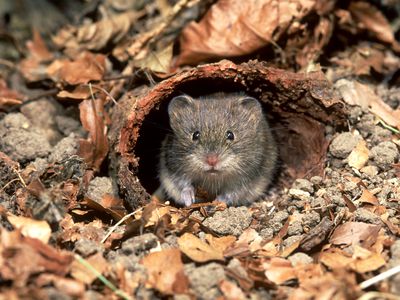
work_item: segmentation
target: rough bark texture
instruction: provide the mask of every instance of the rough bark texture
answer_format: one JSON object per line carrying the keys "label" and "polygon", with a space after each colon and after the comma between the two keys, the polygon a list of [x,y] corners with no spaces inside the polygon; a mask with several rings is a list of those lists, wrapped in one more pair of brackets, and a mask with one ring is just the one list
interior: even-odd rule
{"label": "rough bark texture", "polygon": [[241,86],[244,91],[257,97],[268,107],[268,114],[286,129],[277,134],[281,145],[281,157],[289,171],[289,175],[295,178],[321,174],[328,144],[324,137],[324,124],[329,124],[337,128],[345,125],[347,111],[345,105],[325,78],[322,72],[300,73],[294,73],[266,66],[266,64],[255,61],[237,65],[229,61],[225,60],[218,63],[205,65],[181,72],[170,78],[163,81],[150,90],[142,90],[131,97],[125,97],[113,116],[113,127],[110,134],[113,144],[114,158],[118,160],[118,179],[121,190],[132,208],[139,206],[148,200],[149,196],[137,177],[140,158],[135,155],[135,150],[139,137],[139,132],[144,121],[152,109],[170,100],[172,96],[183,88],[203,80],[224,82],[226,86],[232,84]]}

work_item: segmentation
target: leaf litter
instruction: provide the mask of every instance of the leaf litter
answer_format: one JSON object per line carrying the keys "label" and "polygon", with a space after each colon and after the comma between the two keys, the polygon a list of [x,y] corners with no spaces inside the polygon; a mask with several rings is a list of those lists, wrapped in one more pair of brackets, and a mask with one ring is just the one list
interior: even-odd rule
{"label": "leaf litter", "polygon": [[[196,299],[357,299],[368,295],[367,289],[392,298],[399,294],[400,240],[399,202],[400,196],[399,155],[400,141],[399,12],[395,2],[351,1],[339,4],[335,1],[177,1],[173,7],[166,1],[135,2],[99,1],[93,4],[76,1],[54,5],[46,0],[40,0],[37,8],[25,1],[0,8],[1,15],[16,16],[5,25],[0,62],[0,258],[1,297],[17,299],[37,297],[110,298],[162,298],[180,295]],[[237,84],[261,99],[274,122],[281,147],[282,165],[279,178],[266,199],[245,208],[232,208],[217,202],[197,204],[187,209],[149,199],[156,176],[156,156],[149,165],[139,146],[147,140],[159,139],[158,130],[165,125],[159,117],[151,117],[153,112],[166,110],[164,104],[174,95],[183,91],[208,88],[207,80],[226,86]],[[49,18],[50,25],[37,20],[40,4],[56,15],[63,8],[69,24]],[[14,21],[29,10],[24,37],[16,29]],[[144,129],[147,122],[160,124],[149,132]],[[35,112],[48,122],[37,122]],[[48,140],[45,132],[50,132],[53,138]],[[154,176],[142,175],[143,169]]]}

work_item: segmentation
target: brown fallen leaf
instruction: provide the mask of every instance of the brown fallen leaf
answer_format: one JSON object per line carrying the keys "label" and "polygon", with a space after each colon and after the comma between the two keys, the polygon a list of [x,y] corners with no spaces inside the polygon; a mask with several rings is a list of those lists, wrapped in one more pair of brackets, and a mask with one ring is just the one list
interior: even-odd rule
{"label": "brown fallen leaf", "polygon": [[340,79],[335,84],[338,89],[342,95],[345,102],[351,105],[356,105],[360,106],[364,109],[367,109],[380,118],[386,123],[391,126],[396,127],[400,130],[400,109],[394,110],[387,104],[368,86],[360,83],[356,81],[352,81],[345,79]]}
{"label": "brown fallen leaf", "polygon": [[[93,270],[84,264],[83,264],[77,259],[75,259],[71,266],[71,271],[70,273],[72,277],[81,282],[87,284],[91,284],[98,276]],[[91,265],[97,272],[101,274],[105,272],[109,268],[107,260],[105,260],[102,253],[99,252],[85,259],[87,263]]]}
{"label": "brown fallen leaf", "polygon": [[108,152],[107,128],[105,122],[104,100],[100,98],[95,100],[91,99],[82,101],[79,106],[80,112],[80,118],[83,126],[89,133],[87,140],[81,139],[79,140],[80,145],[78,155],[83,158],[90,168],[96,171],[98,171]]}
{"label": "brown fallen leaf", "polygon": [[289,280],[297,278],[296,273],[290,261],[286,259],[277,257],[273,257],[268,261],[263,263],[263,266],[265,270],[265,274],[268,279],[278,285],[283,283]]}
{"label": "brown fallen leaf", "polygon": [[87,99],[91,96],[91,92],[89,86],[81,85],[75,87],[71,90],[64,90],[60,91],[57,95],[57,97],[62,98],[75,99],[79,100],[83,100]]}
{"label": "brown fallen leaf", "polygon": [[365,166],[368,161],[369,157],[369,150],[366,146],[366,142],[364,140],[360,140],[355,148],[353,149],[348,157],[348,163],[350,167],[354,167],[358,170]]}
{"label": "brown fallen leaf", "polygon": [[123,218],[126,213],[127,213],[126,210],[123,205],[123,201],[108,194],[105,194],[99,202],[93,200],[86,197],[82,203],[95,210],[107,213],[113,217],[115,221],[118,221]]}
{"label": "brown fallen leaf", "polygon": [[21,216],[16,216],[8,213],[7,218],[8,220],[16,230],[18,228],[25,237],[36,238],[43,242],[43,243],[47,244],[50,238],[51,234],[51,230],[50,226],[46,221],[42,220],[36,220],[29,218]]}
{"label": "brown fallen leaf", "polygon": [[151,253],[144,257],[141,261],[148,273],[147,284],[161,292],[167,295],[188,293],[189,283],[188,279],[184,273],[183,266],[179,249],[173,248]]}
{"label": "brown fallen leaf", "polygon": [[223,250],[214,248],[212,246],[204,242],[192,234],[190,233],[186,233],[178,238],[178,244],[181,251],[190,258],[194,261],[199,262],[203,262],[215,260],[219,260],[224,261]]}
{"label": "brown fallen leaf", "polygon": [[360,222],[346,222],[336,228],[330,238],[329,242],[336,245],[354,245],[359,244],[368,240],[371,244],[372,243],[377,240],[378,234],[381,227],[380,225],[376,225]]}
{"label": "brown fallen leaf", "polygon": [[364,273],[374,271],[385,265],[386,263],[385,259],[378,253],[372,252],[366,249],[359,246],[354,246],[353,260],[350,265],[352,269],[359,273]]}
{"label": "brown fallen leaf", "polygon": [[140,59],[136,58],[136,59],[132,61],[133,65],[137,67],[150,70],[154,72],[161,73],[168,73],[170,69],[173,53],[173,42],[171,44],[162,49],[155,52],[149,51],[144,57]]}
{"label": "brown fallen leaf", "polygon": [[177,61],[177,65],[190,64],[194,64],[216,58],[224,58],[238,56],[251,53],[267,45],[272,41],[276,41],[282,33],[289,31],[293,33],[301,29],[297,21],[298,21],[312,10],[316,2],[311,0],[299,1],[272,1],[268,0],[252,1],[230,0],[219,0],[207,13],[199,23],[193,22],[188,25],[183,31],[180,40],[181,51]]}
{"label": "brown fallen leaf", "polygon": [[69,272],[73,257],[70,253],[57,250],[52,247],[41,242],[40,240],[22,236],[19,231],[14,231],[10,232],[2,228],[0,239],[0,276],[5,280],[13,280],[16,286],[26,286],[29,279],[37,276],[42,273],[49,273],[61,276],[65,276]]}
{"label": "brown fallen leaf", "polygon": [[45,43],[40,34],[37,30],[33,29],[33,40],[29,41],[27,41],[27,47],[29,51],[29,56],[38,61],[39,62],[44,62],[52,60],[54,58],[53,54],[49,51]]}
{"label": "brown fallen leaf", "polygon": [[376,196],[371,193],[371,192],[366,189],[364,189],[362,194],[358,200],[359,201],[363,203],[368,203],[374,205],[379,205],[379,202]]}
{"label": "brown fallen leaf", "polygon": [[65,278],[51,274],[42,274],[36,279],[35,283],[41,287],[47,286],[51,284],[55,286],[60,292],[73,297],[82,297],[85,291],[85,284],[70,278]]}
{"label": "brown fallen leaf", "polygon": [[297,289],[290,293],[289,300],[308,300],[306,299],[325,300],[330,299],[334,300],[355,299],[360,292],[354,275],[347,272],[342,271],[337,274],[327,273],[323,275],[316,278],[313,278],[305,282],[302,282],[301,286]]}
{"label": "brown fallen leaf", "polygon": [[20,100],[24,99],[24,96],[20,93],[14,90],[9,88],[6,81],[5,80],[0,78],[0,98]]}
{"label": "brown fallen leaf", "polygon": [[77,28],[70,26],[59,31],[56,36],[53,37],[53,41],[59,48],[66,48],[67,53],[74,53],[84,49],[93,50],[100,50],[110,43],[117,43],[127,34],[132,26],[137,20],[139,18],[144,15],[144,12],[138,12],[132,10],[107,18],[101,20],[97,22],[89,24],[85,24]]}
{"label": "brown fallen leaf", "polygon": [[350,48],[346,48],[344,51],[340,52],[335,56],[329,59],[334,65],[339,66],[335,72],[336,74],[332,81],[336,81],[336,79],[342,78],[348,74],[361,75],[370,75],[372,71],[382,74],[387,74],[396,70],[399,65],[399,59],[395,57],[394,62],[390,62],[389,55],[381,48],[379,44],[372,44],[370,43],[366,44],[362,43]]}
{"label": "brown fallen leaf", "polygon": [[22,103],[22,100],[12,98],[0,97],[0,110],[8,110],[6,109],[14,106],[19,105]]}
{"label": "brown fallen leaf", "polygon": [[97,81],[102,79],[106,71],[106,56],[101,54],[93,54],[89,52],[82,52],[73,60],[61,59],[53,61],[47,68],[46,71],[48,75],[53,81],[57,82],[61,81],[71,85],[86,84],[91,81]]}
{"label": "brown fallen leaf", "polygon": [[224,251],[228,248],[236,241],[236,237],[232,236],[225,236],[217,238],[210,234],[206,234],[205,237],[206,241],[208,242],[210,246],[220,252],[224,253]]}
{"label": "brown fallen leaf", "polygon": [[26,80],[30,81],[36,81],[44,79],[48,77],[46,70],[46,64],[53,59],[53,55],[48,49],[40,34],[37,30],[33,30],[33,40],[27,42],[28,53],[28,57],[20,61],[19,65],[19,69]]}
{"label": "brown fallen leaf", "polygon": [[399,50],[399,45],[396,41],[392,28],[390,24],[386,18],[383,13],[370,3],[362,1],[352,1],[349,7],[349,10],[353,16],[359,23],[359,27],[368,31],[368,32],[373,34],[380,40],[387,43],[392,44]]}
{"label": "brown fallen leaf", "polygon": [[319,261],[325,265],[326,266],[333,270],[337,269],[341,269],[348,268],[353,260],[353,259],[350,254],[347,253],[340,249],[336,248],[330,248],[321,252],[319,255]]}
{"label": "brown fallen leaf", "polygon": [[225,299],[230,300],[242,300],[247,299],[247,298],[244,293],[237,285],[230,281],[226,280],[222,280],[219,284],[219,287],[225,298]]}
{"label": "brown fallen leaf", "polygon": [[319,263],[301,264],[301,263],[294,266],[294,267],[298,280],[300,284],[301,285],[306,282],[310,280],[314,280],[323,276],[326,271],[324,267]]}

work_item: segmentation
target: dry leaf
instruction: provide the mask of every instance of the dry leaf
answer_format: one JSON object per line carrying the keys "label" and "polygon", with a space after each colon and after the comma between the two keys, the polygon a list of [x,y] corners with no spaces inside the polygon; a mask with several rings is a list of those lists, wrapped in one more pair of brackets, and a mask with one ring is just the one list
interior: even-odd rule
{"label": "dry leaf", "polygon": [[108,152],[107,128],[105,124],[105,118],[104,103],[101,99],[93,100],[91,99],[82,101],[79,106],[80,112],[80,117],[83,127],[90,133],[86,140],[81,139],[80,141],[79,156],[83,158],[90,168],[92,168],[96,171],[99,169]]}
{"label": "dry leaf", "polygon": [[290,261],[286,260],[287,259],[277,257],[273,257],[269,262],[265,262],[264,261],[263,266],[265,269],[265,274],[268,279],[278,285],[283,283],[289,280],[297,278],[296,273]]}
{"label": "dry leaf", "polygon": [[[90,284],[99,276],[85,265],[80,262],[76,259],[75,259],[71,266],[71,276],[77,280],[86,284]],[[103,254],[99,252],[85,259],[87,263],[89,263],[95,270],[101,274],[107,270],[108,266],[108,262],[104,259]]]}
{"label": "dry leaf", "polygon": [[214,260],[224,260],[223,252],[218,249],[213,248],[212,246],[204,242],[189,232],[184,234],[178,238],[178,244],[181,251],[190,258],[194,261],[199,262],[204,262]]}
{"label": "dry leaf", "polygon": [[51,230],[50,226],[46,221],[42,220],[36,220],[28,218],[21,216],[16,216],[8,213],[7,217],[8,221],[12,224],[14,228],[19,229],[24,236],[32,238],[36,238],[43,242],[43,243],[47,244],[50,238],[51,234]]}
{"label": "dry leaf", "polygon": [[22,100],[20,100],[12,98],[0,97],[0,110],[8,110],[6,109],[14,106],[19,105],[22,103]]}
{"label": "dry leaf", "polygon": [[171,62],[173,54],[173,45],[172,43],[164,48],[163,48],[156,52],[151,51],[145,54],[147,55],[141,59],[135,59],[132,64],[137,67],[144,68],[148,69],[154,72],[164,73],[168,73],[170,69]]}
{"label": "dry leaf", "polygon": [[334,270],[335,269],[343,269],[349,266],[353,259],[349,254],[339,249],[335,248],[331,248],[329,249],[321,252],[319,256],[319,261],[328,267]]}
{"label": "dry leaf", "polygon": [[183,269],[183,264],[181,258],[181,254],[179,249],[166,249],[159,252],[153,252],[144,257],[141,262],[147,270],[148,274],[148,278],[147,283],[152,287],[165,294],[179,294],[188,292],[189,283]]}
{"label": "dry leaf", "polygon": [[30,277],[32,279],[42,273],[49,273],[64,276],[69,272],[71,263],[74,257],[69,253],[57,250],[41,242],[40,240],[22,236],[19,231],[8,232],[7,230],[3,229],[0,236],[0,253],[3,253],[0,257],[0,275],[3,280],[13,280],[16,286],[26,286]]}
{"label": "dry leaf", "polygon": [[128,33],[131,27],[139,17],[143,16],[143,12],[130,11],[116,15],[110,18],[104,19],[92,24],[86,24],[78,28],[70,27],[60,30],[57,35],[53,37],[53,41],[59,48],[67,48],[67,52],[74,52],[70,50],[80,50],[84,49],[95,50],[100,50],[110,43],[117,43]]}
{"label": "dry leaf", "polygon": [[228,236],[218,237],[220,238],[215,237],[210,234],[206,234],[205,237],[206,241],[208,242],[211,247],[222,253],[236,241],[236,237],[232,236]]}
{"label": "dry leaf", "polygon": [[68,84],[73,85],[82,84],[86,84],[91,81],[97,81],[102,79],[106,71],[106,56],[101,54],[93,54],[89,52],[80,53],[76,59],[72,61],[64,59],[56,60],[51,63],[47,68],[46,71],[48,75],[53,81],[57,82],[62,81]]}
{"label": "dry leaf", "polygon": [[226,300],[243,300],[247,299],[247,298],[241,289],[235,284],[230,281],[226,280],[222,280],[219,284],[219,287],[224,296]]}
{"label": "dry leaf", "polygon": [[337,227],[333,233],[331,237],[329,242],[336,245],[354,245],[359,244],[368,240],[371,244],[377,239],[379,231],[382,226],[359,222],[347,222]]}
{"label": "dry leaf", "polygon": [[57,95],[57,97],[62,98],[67,98],[72,99],[83,100],[87,99],[91,96],[91,92],[89,86],[86,86],[80,85],[75,87],[70,91],[64,90],[60,91]]}
{"label": "dry leaf", "polygon": [[375,195],[374,195],[369,191],[366,189],[364,189],[362,194],[358,200],[359,201],[363,203],[368,203],[374,205],[379,205],[379,202]]}
{"label": "dry leaf", "polygon": [[105,194],[99,202],[92,200],[88,198],[85,198],[83,204],[87,205],[87,206],[96,210],[104,212],[111,215],[114,219],[114,220],[118,221],[123,218],[126,213],[127,213],[126,210],[123,205],[123,201],[108,194]]}
{"label": "dry leaf", "polygon": [[268,0],[252,1],[230,0],[221,0],[214,4],[199,23],[191,22],[183,31],[180,40],[181,52],[178,58],[177,65],[194,64],[214,58],[225,58],[248,54],[267,45],[272,41],[276,41],[282,33],[286,33],[291,29],[293,33],[300,29],[296,26],[296,22],[309,13],[315,5],[316,2],[311,0],[295,1],[274,1]]}
{"label": "dry leaf", "polygon": [[362,273],[374,271],[385,265],[385,261],[381,255],[382,254],[372,252],[366,249],[359,246],[354,246],[353,262],[350,265],[352,269],[359,273]]}
{"label": "dry leaf", "polygon": [[349,10],[355,19],[360,22],[359,26],[371,33],[375,34],[376,37],[382,41],[391,44],[395,42],[394,34],[390,24],[386,18],[381,11],[380,11],[374,6],[367,2],[359,1],[352,1],[349,7]]}
{"label": "dry leaf", "polygon": [[348,163],[350,167],[354,167],[358,170],[365,166],[368,161],[369,157],[369,150],[366,146],[366,142],[364,140],[360,140],[355,148],[353,149],[348,157]]}
{"label": "dry leaf", "polygon": [[57,290],[61,293],[77,298],[82,297],[85,292],[85,285],[81,282],[74,280],[70,278],[65,278],[51,274],[42,274],[36,279],[36,284],[42,287],[52,285],[54,285]]}
{"label": "dry leaf", "polygon": [[27,42],[27,47],[29,50],[29,56],[39,62],[44,62],[49,61],[54,58],[53,54],[49,51],[39,32],[38,31],[34,29],[33,32],[33,40]]}
{"label": "dry leaf", "polygon": [[380,118],[386,123],[394,127],[400,128],[400,109],[394,110],[387,104],[383,102],[381,98],[377,95],[374,92],[369,86],[360,83],[356,81],[352,81],[345,79],[341,79],[336,82],[335,86],[338,88],[344,99],[348,104],[361,106],[364,109],[369,109],[372,113],[376,115]]}

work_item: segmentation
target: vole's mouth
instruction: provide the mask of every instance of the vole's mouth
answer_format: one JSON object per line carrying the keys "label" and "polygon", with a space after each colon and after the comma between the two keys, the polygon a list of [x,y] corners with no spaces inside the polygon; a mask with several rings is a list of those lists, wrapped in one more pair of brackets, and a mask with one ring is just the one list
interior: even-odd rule
{"label": "vole's mouth", "polygon": [[214,175],[213,176],[218,174],[219,173],[221,172],[215,169],[209,169],[211,170],[207,170],[205,173],[210,175]]}

